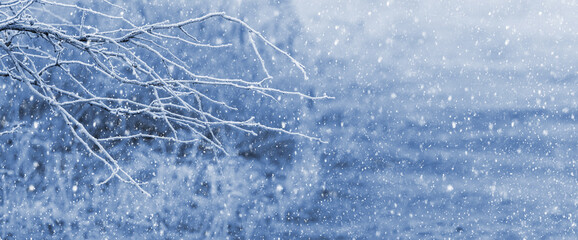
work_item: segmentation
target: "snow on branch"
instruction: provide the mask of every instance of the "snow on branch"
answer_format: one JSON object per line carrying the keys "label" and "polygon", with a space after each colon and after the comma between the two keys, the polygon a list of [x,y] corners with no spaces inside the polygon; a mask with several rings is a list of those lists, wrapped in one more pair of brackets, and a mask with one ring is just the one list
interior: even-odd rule
{"label": "snow on branch", "polygon": [[[322,141],[318,138],[255,122],[254,119],[229,119],[214,114],[214,109],[236,111],[237,107],[202,90],[208,88],[231,88],[254,93],[275,99],[275,95],[291,95],[308,99],[327,99],[327,96],[311,96],[295,91],[289,91],[266,86],[267,82],[273,78],[259,45],[267,48],[289,60],[307,80],[307,74],[303,65],[290,55],[276,46],[260,33],[241,20],[219,12],[174,23],[166,22],[142,25],[135,24],[125,17],[71,4],[41,0],[13,0],[0,3],[0,47],[4,53],[0,55],[0,76],[17,81],[28,87],[35,95],[50,105],[53,110],[64,119],[74,137],[95,157],[104,163],[112,173],[101,183],[105,183],[114,178],[130,183],[146,193],[139,182],[134,179],[119,165],[117,157],[112,156],[108,147],[111,142],[135,139],[153,139],[180,143],[205,142],[226,154],[224,147],[215,135],[215,128],[227,127],[255,135],[255,129],[262,129],[300,136],[315,141]],[[244,79],[237,77],[224,77],[222,73],[209,75],[198,72],[193,62],[180,52],[175,52],[181,49],[189,49],[209,51],[235,47],[233,43],[214,43],[199,41],[200,37],[195,35],[195,25],[207,24],[209,20],[236,25],[245,30],[241,33],[249,40],[247,44],[257,64],[248,70],[260,69],[256,75],[264,75],[262,80]],[[96,132],[84,121],[79,118],[79,109],[86,107],[106,112],[108,117],[122,118],[139,117],[154,122],[155,130],[134,128],[129,132],[112,132],[108,135]],[[63,14],[59,14],[62,9],[83,15],[78,19],[66,19]],[[104,26],[94,19],[114,24]],[[53,16],[50,21],[43,19],[47,15]],[[15,132],[15,128],[0,135]],[[121,8],[106,1],[111,7]],[[85,21],[89,15],[92,22]],[[117,90],[111,95],[111,88]]]}
{"label": "snow on branch", "polygon": [[20,123],[18,124],[10,129],[10,130],[0,132],[0,136],[4,135],[11,134],[18,132],[22,124],[23,123]]}

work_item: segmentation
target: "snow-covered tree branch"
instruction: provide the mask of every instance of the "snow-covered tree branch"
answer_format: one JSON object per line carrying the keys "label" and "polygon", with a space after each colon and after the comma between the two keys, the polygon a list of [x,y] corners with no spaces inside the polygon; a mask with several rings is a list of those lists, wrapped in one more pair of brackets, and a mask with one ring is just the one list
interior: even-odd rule
{"label": "snow-covered tree branch", "polygon": [[4,131],[0,131],[0,136],[14,133],[18,132],[19,128],[20,130],[21,124],[21,123],[17,125],[8,130]]}
{"label": "snow-covered tree branch", "polygon": [[[225,99],[214,95],[209,89],[233,88],[274,99],[279,95],[291,95],[308,99],[321,99],[328,98],[307,95],[296,91],[288,91],[268,86],[273,76],[268,68],[271,64],[263,54],[263,49],[268,49],[269,53],[285,58],[307,79],[306,71],[300,63],[285,51],[279,48],[257,31],[241,20],[219,12],[177,22],[162,22],[150,24],[137,24],[120,14],[107,13],[73,4],[40,0],[15,0],[0,3],[0,46],[2,50],[0,57],[0,75],[4,81],[16,81],[31,91],[35,97],[48,104],[53,112],[63,119],[77,142],[109,168],[111,174],[101,184],[115,178],[134,185],[146,193],[139,182],[131,177],[119,164],[119,157],[110,153],[109,148],[117,142],[138,139],[152,139],[182,143],[203,142],[217,151],[226,152],[214,129],[226,128],[256,135],[256,129],[263,129],[300,136],[316,141],[322,141],[316,137],[257,122],[254,118],[242,119],[228,118],[214,114],[215,110],[234,111],[239,110]],[[207,54],[204,58],[210,65],[212,53],[216,56],[227,49],[245,49],[244,56],[255,64],[255,68],[246,71],[259,69],[259,79],[246,79],[224,73],[200,73],[193,65],[200,64],[189,58],[187,52],[177,52],[175,47],[192,49],[191,54],[200,53]],[[196,36],[196,31],[209,23],[230,24],[243,28],[242,37],[248,39],[244,46],[226,42],[228,38],[204,39]],[[122,129],[111,129],[105,133],[92,131],[91,124],[97,124],[80,119],[88,111],[98,112],[106,118],[119,120],[135,118],[150,122],[153,127],[143,128],[138,126],[139,121]],[[76,14],[81,16],[72,20],[61,16],[65,13]],[[127,10],[108,2],[109,6],[123,13]],[[36,18],[41,14],[55,16],[50,19]],[[91,24],[91,20],[109,24]],[[0,134],[15,132],[11,129]],[[234,60],[228,68],[235,67]]]}

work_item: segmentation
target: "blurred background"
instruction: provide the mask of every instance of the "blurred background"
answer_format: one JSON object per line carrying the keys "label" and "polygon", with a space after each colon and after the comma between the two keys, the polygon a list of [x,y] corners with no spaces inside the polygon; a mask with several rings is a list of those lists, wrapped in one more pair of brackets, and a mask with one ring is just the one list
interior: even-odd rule
{"label": "blurred background", "polygon": [[[270,86],[317,95],[328,94],[336,99],[313,101],[283,96],[278,102],[244,95],[241,90],[214,91],[240,109],[238,113],[218,112],[241,118],[255,116],[259,121],[322,137],[328,144],[312,142],[306,139],[264,131],[256,138],[232,131],[219,131],[219,135],[231,156],[206,151],[203,146],[144,141],[115,146],[112,152],[123,157],[123,167],[147,184],[144,188],[153,195],[149,199],[132,186],[115,181],[99,187],[95,184],[107,175],[107,169],[83,150],[45,103],[31,97],[30,91],[7,79],[0,80],[1,128],[24,122],[20,133],[0,136],[1,185],[0,239],[38,238],[218,238],[251,239],[259,238],[366,239],[414,238],[553,239],[577,237],[578,184],[576,164],[578,133],[576,129],[578,64],[577,1],[338,1],[282,1],[260,0],[198,2],[200,1],[118,1],[128,11],[124,16],[138,23],[177,21],[219,11],[238,17],[303,63],[311,77],[302,80],[297,70],[263,46],[264,57],[271,59],[272,79]],[[255,80],[256,65],[241,65],[248,72],[214,67],[245,57],[242,52],[227,52],[214,55],[190,54],[199,72],[232,73]],[[225,38],[237,44],[247,44],[237,27],[218,22],[198,28],[198,36],[209,41]],[[87,121],[100,121],[91,131],[107,133],[111,127],[99,113],[83,113],[76,116]],[[103,11],[108,4],[76,2]],[[63,15],[76,22],[83,16],[75,12]],[[201,64],[209,59],[216,65]],[[146,125],[145,119],[133,119]]]}
{"label": "blurred background", "polygon": [[[307,51],[320,57],[314,66],[323,80],[322,88],[337,99],[332,103],[315,105],[321,109],[321,133],[333,143],[324,149],[321,158],[324,186],[337,197],[327,199],[319,205],[343,231],[340,236],[361,236],[369,238],[455,238],[514,239],[576,237],[576,231],[576,143],[576,68],[576,1],[529,2],[525,1],[296,1],[294,5],[303,25],[303,30],[309,37]],[[326,231],[332,238],[332,228],[328,227]]]}

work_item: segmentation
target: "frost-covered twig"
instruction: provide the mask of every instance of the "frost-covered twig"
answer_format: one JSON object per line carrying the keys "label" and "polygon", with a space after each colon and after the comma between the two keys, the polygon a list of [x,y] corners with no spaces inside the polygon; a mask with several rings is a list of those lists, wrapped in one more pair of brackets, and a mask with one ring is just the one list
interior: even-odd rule
{"label": "frost-covered twig", "polygon": [[10,134],[18,132],[22,124],[23,123],[18,123],[17,125],[13,127],[9,130],[0,132],[0,136],[8,134]]}

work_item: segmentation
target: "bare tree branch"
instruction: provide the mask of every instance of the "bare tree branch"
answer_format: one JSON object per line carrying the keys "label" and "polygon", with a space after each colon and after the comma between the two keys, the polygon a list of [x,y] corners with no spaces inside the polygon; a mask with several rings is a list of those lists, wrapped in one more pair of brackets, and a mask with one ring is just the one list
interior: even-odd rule
{"label": "bare tree branch", "polygon": [[[299,136],[315,141],[322,141],[319,138],[255,122],[254,118],[246,119],[225,119],[214,114],[214,107],[237,112],[236,106],[200,90],[206,88],[231,88],[251,92],[274,99],[276,95],[291,95],[308,99],[329,99],[327,96],[311,96],[295,91],[289,91],[265,86],[273,77],[267,67],[269,65],[258,48],[259,44],[288,59],[302,74],[304,79],[308,78],[304,66],[286,52],[277,47],[257,31],[241,20],[219,12],[174,23],[163,22],[139,26],[122,17],[71,4],[39,0],[16,0],[0,4],[0,14],[4,19],[0,20],[0,47],[4,53],[0,58],[2,65],[0,77],[6,77],[22,83],[33,93],[45,102],[64,119],[75,139],[110,170],[110,174],[100,185],[114,178],[135,185],[140,191],[147,192],[122,167],[107,147],[111,142],[135,139],[152,139],[182,143],[206,142],[226,155],[225,149],[215,133],[215,128],[226,127],[255,135],[255,129],[261,129]],[[260,80],[244,79],[199,73],[183,55],[173,51],[170,44],[196,49],[216,50],[236,47],[231,43],[204,43],[192,34],[195,25],[206,24],[210,21],[220,21],[241,27],[249,41],[248,45],[264,78]],[[79,119],[76,109],[84,106],[96,107],[117,118],[144,117],[153,121],[157,130],[149,131],[136,128],[125,134],[105,133],[91,132],[86,123]],[[32,17],[42,12],[52,13],[52,8],[62,8],[82,13],[79,20],[56,18],[51,23]],[[118,94],[107,95],[106,91],[92,86],[94,81],[98,82],[104,79],[113,80],[120,90]],[[102,29],[85,21],[88,16],[117,22],[119,27],[115,29]],[[14,133],[18,127],[0,134]],[[86,72],[89,76],[81,76],[77,72]]]}

